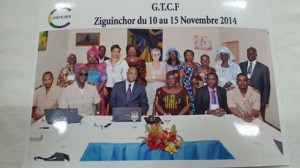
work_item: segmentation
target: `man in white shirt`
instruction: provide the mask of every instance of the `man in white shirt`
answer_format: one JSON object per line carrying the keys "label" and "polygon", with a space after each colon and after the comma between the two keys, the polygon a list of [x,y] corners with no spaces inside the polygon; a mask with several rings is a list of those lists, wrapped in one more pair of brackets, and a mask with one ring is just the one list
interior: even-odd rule
{"label": "man in white shirt", "polygon": [[[86,67],[80,67],[76,72],[76,82],[75,82],[71,85],[65,88],[64,88],[59,104],[59,108],[77,108],[80,115],[89,115],[100,114],[99,110],[98,109],[101,100],[99,95],[95,86],[86,83],[88,74]],[[93,111],[92,105],[97,103],[96,110],[97,111]]]}
{"label": "man in white shirt", "polygon": [[228,106],[230,110],[233,114],[239,118],[240,118],[247,122],[252,122],[252,120],[258,117],[260,117],[260,111],[259,113],[260,107],[260,96],[259,91],[249,86],[249,80],[246,74],[242,73],[241,73],[237,75],[237,86],[239,86],[232,89],[227,92],[227,96]]}
{"label": "man in white shirt", "polygon": [[44,109],[50,109],[57,108],[58,106],[58,102],[60,98],[62,90],[62,88],[55,85],[55,83],[53,86],[53,74],[49,71],[48,71],[44,73],[42,79],[43,85],[42,85],[36,89],[34,93],[34,97],[32,109],[32,122],[34,122],[38,120],[42,117],[44,116]]}

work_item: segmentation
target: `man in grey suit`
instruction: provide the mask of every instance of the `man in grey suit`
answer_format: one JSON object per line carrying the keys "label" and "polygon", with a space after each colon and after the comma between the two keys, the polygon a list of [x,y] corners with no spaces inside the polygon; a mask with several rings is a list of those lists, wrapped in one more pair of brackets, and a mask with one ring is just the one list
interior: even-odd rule
{"label": "man in grey suit", "polygon": [[250,86],[251,86],[259,90],[261,95],[261,103],[260,112],[262,116],[264,121],[265,121],[265,112],[266,106],[269,102],[270,90],[270,75],[269,68],[265,65],[257,61],[257,50],[253,47],[251,47],[247,49],[247,55],[248,61],[247,61],[240,63],[240,67],[243,73],[247,74],[248,77],[250,81]]}
{"label": "man in grey suit", "polygon": [[110,96],[110,106],[111,108],[118,107],[142,107],[142,112],[143,114],[147,114],[149,107],[147,95],[145,90],[145,86],[141,85],[136,82],[137,76],[138,73],[136,68],[134,67],[130,67],[127,72],[127,80],[122,81],[117,83],[115,83]]}

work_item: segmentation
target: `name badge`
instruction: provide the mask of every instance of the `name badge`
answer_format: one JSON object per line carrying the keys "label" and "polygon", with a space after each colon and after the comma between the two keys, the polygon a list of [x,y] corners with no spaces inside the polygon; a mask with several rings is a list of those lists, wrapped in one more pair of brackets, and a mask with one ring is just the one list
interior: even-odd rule
{"label": "name badge", "polygon": [[115,78],[111,78],[111,82],[114,83],[115,83]]}
{"label": "name badge", "polygon": [[215,110],[215,109],[219,108],[219,105],[217,104],[211,104],[211,110]]}
{"label": "name badge", "polygon": [[69,74],[67,79],[70,81],[74,81],[75,79],[75,75],[73,74],[70,75]]}
{"label": "name badge", "polygon": [[228,79],[224,77],[220,77],[220,81],[225,83],[229,80]]}
{"label": "name badge", "polygon": [[252,78],[251,77],[251,74],[247,74],[248,79]]}

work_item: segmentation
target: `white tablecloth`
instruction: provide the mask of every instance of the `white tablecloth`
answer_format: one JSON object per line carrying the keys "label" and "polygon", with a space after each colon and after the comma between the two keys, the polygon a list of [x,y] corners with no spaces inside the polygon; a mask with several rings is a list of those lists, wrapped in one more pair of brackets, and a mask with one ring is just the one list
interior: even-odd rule
{"label": "white tablecloth", "polygon": [[[117,167],[127,165],[130,167],[153,166],[158,163],[162,166],[165,165],[169,167],[182,167],[186,166],[193,167],[205,166],[221,167],[246,166],[255,165],[259,166],[268,165],[287,165],[286,156],[282,155],[276,145],[274,139],[281,141],[281,133],[260,120],[256,119],[251,123],[247,123],[236,117],[231,115],[227,115],[222,117],[218,117],[205,115],[197,115],[191,116],[172,116],[171,122],[168,127],[175,123],[179,135],[183,137],[185,141],[208,140],[219,140],[235,158],[234,160],[200,161],[136,161],[114,162],[81,162],[79,161],[83,153],[89,142],[103,142],[120,143],[133,142],[138,143],[143,140],[135,138],[145,135],[145,120],[136,123],[137,128],[132,128],[133,123],[129,122],[125,122],[119,123],[115,122],[111,122],[111,116],[91,116],[83,118],[81,124],[67,124],[65,133],[59,133],[59,129],[54,127],[54,125],[49,125],[44,121],[40,120],[32,126],[30,136],[32,138],[43,136],[42,141],[29,141],[28,157],[25,158],[25,168],[42,167],[52,167],[56,166],[61,167],[83,167],[104,166]],[[48,162],[40,160],[34,161],[34,156],[48,157],[57,152],[67,153],[70,157],[70,162]],[[109,127],[102,129],[98,126],[107,124],[112,123]],[[48,129],[40,129],[40,127],[51,127]]]}

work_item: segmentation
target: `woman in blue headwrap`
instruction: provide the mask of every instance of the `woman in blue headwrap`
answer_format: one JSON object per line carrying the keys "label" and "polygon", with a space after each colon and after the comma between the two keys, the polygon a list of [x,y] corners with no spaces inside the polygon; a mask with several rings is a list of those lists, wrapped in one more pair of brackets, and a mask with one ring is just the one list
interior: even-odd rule
{"label": "woman in blue headwrap", "polygon": [[177,49],[176,49],[172,47],[171,49],[170,47],[166,53],[166,57],[167,59],[166,61],[167,65],[166,69],[167,67],[167,72],[177,70],[178,72],[179,68],[178,70],[178,65],[181,63],[180,58],[181,58],[180,54]]}

